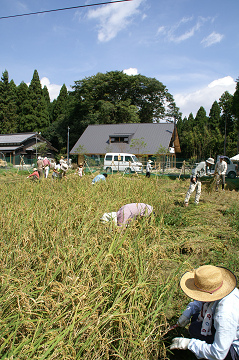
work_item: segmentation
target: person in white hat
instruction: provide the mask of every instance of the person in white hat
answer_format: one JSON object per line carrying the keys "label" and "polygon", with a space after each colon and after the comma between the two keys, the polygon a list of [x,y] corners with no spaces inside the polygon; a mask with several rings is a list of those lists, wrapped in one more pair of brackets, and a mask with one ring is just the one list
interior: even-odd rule
{"label": "person in white hat", "polygon": [[146,177],[148,177],[149,179],[150,175],[150,171],[152,170],[152,166],[151,165],[152,161],[150,159],[147,161],[146,168]]}
{"label": "person in white hat", "polygon": [[222,267],[210,265],[204,265],[194,270],[187,272],[181,277],[180,285],[185,294],[195,300],[190,302],[186,309],[178,320],[178,325],[184,327],[191,322],[189,327],[189,331],[191,338],[177,337],[173,339],[170,348],[171,350],[175,349],[188,350],[192,351],[198,359],[220,360],[224,359],[231,360],[239,360],[239,291],[236,287],[237,281],[235,275],[229,270]]}
{"label": "person in white hat", "polygon": [[225,180],[227,169],[227,163],[224,159],[224,156],[220,156],[218,161],[217,162],[215,167],[216,183],[216,191],[218,191],[218,189],[221,179],[222,181],[222,190],[224,191],[225,184]]}
{"label": "person in white hat", "polygon": [[27,178],[31,178],[31,176],[33,180],[39,180],[39,173],[36,167],[35,169],[34,167],[33,172],[33,173],[27,176]]}
{"label": "person in white hat", "polygon": [[198,204],[199,202],[200,197],[201,193],[201,184],[200,177],[210,174],[209,169],[210,171],[211,166],[214,165],[214,160],[213,158],[209,158],[205,161],[203,161],[198,164],[195,169],[192,170],[192,174],[190,178],[190,185],[188,190],[186,194],[184,202],[185,206],[188,206],[189,200],[191,196],[195,189],[196,189],[195,200],[195,204]]}

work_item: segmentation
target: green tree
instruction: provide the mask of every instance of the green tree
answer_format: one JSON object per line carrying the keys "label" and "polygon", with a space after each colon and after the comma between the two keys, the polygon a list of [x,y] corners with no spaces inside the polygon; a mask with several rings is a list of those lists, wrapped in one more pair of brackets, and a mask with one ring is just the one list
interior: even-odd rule
{"label": "green tree", "polygon": [[27,120],[27,116],[31,108],[29,100],[29,89],[26,83],[25,82],[21,82],[17,88],[17,103],[18,123],[18,127],[17,131],[20,132],[27,132],[31,130],[32,128],[31,124],[29,124]]}
{"label": "green tree", "polygon": [[237,132],[237,153],[239,153],[239,77],[236,81],[236,90],[233,96],[232,105],[232,113],[235,119],[235,123]]}
{"label": "green tree", "polygon": [[147,143],[145,142],[143,137],[137,139],[136,138],[131,140],[131,142],[130,147],[136,150],[136,153],[137,155],[142,154],[143,148],[144,150],[147,146]]}
{"label": "green tree", "polygon": [[234,137],[233,133],[235,129],[235,122],[233,122],[232,111],[232,107],[233,95],[232,95],[227,91],[222,94],[222,95],[219,100],[219,104],[222,113],[221,118],[220,128],[222,133],[224,134],[224,142],[223,153],[224,155],[229,154],[233,152],[233,147],[237,144],[233,145],[232,144],[233,140],[232,138]]}
{"label": "green tree", "polygon": [[2,74],[0,85],[0,133],[4,134],[5,133],[12,133],[16,132],[17,128],[17,108],[16,104],[17,90],[16,86],[13,80],[9,81],[9,75],[6,69]]}
{"label": "green tree", "polygon": [[47,101],[43,94],[43,92],[37,70],[35,70],[31,82],[29,86],[29,96],[30,108],[27,117],[27,122],[29,125],[29,131],[40,131],[44,133],[49,125],[49,111]]}
{"label": "green tree", "polygon": [[221,118],[221,109],[217,101],[214,101],[214,102],[210,110],[209,115],[208,123],[210,134],[210,150],[209,155],[213,157],[214,158],[216,158],[217,154],[222,153],[223,151],[223,138],[222,134],[220,130]]}
{"label": "green tree", "polygon": [[137,122],[158,122],[162,119],[173,120],[175,115],[179,117],[179,111],[175,104],[171,95],[163,84],[157,80],[140,75],[132,76],[127,75],[119,71],[113,71],[105,74],[99,73],[97,75],[77,81],[73,87],[74,93],[78,100],[83,105],[85,111],[84,118],[86,117],[88,122],[105,123],[104,117],[106,116],[106,120],[110,123]]}

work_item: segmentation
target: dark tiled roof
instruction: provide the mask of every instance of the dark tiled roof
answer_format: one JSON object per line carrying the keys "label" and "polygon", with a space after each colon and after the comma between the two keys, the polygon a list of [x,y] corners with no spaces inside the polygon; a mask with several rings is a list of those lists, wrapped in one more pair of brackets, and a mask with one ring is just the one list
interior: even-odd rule
{"label": "dark tiled roof", "polygon": [[104,154],[107,152],[121,152],[138,153],[134,147],[130,147],[130,144],[122,143],[109,143],[109,136],[130,136],[131,140],[143,138],[142,140],[148,145],[140,149],[140,153],[147,154],[155,154],[160,146],[168,149],[173,134],[174,124],[170,123],[144,123],[142,124],[120,124],[98,125],[89,125],[85,131],[76,143],[70,152],[72,154],[82,153],[91,154]]}
{"label": "dark tiled roof", "polygon": [[28,139],[36,135],[36,133],[32,132],[34,133],[26,133],[8,134],[0,134],[0,144],[20,144],[27,140]]}

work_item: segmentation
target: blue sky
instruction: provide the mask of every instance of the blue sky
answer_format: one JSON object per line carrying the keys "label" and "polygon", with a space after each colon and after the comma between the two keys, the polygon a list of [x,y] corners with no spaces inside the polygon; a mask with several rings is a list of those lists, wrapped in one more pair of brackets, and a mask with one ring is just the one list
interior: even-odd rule
{"label": "blue sky", "polygon": [[[227,90],[233,95],[235,88],[235,81],[239,76],[239,0],[134,0],[126,2],[48,13],[0,20],[0,72],[7,70],[11,79],[18,85],[22,81],[29,83],[36,68],[43,85],[47,85],[51,98],[56,98],[64,82],[68,89],[78,80],[103,72],[121,70],[131,75],[140,74],[158,79],[166,86],[174,98],[183,115],[188,116],[191,111],[195,116],[200,106],[204,106],[208,114],[212,104]],[[104,0],[1,0],[0,17],[19,14],[104,2]]]}

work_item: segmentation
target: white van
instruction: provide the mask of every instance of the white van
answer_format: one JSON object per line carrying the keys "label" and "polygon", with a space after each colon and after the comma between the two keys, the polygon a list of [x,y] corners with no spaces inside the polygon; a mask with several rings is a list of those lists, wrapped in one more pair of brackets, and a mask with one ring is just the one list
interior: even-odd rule
{"label": "white van", "polygon": [[135,172],[142,172],[143,170],[143,166],[142,164],[137,158],[134,154],[126,153],[106,153],[104,159],[104,171],[105,169],[107,173],[109,173],[113,171],[125,171],[126,173]]}

